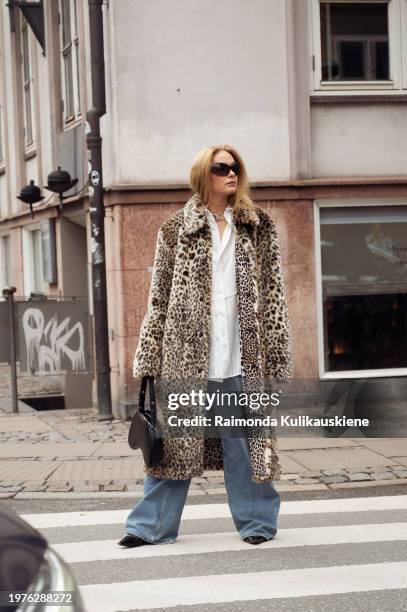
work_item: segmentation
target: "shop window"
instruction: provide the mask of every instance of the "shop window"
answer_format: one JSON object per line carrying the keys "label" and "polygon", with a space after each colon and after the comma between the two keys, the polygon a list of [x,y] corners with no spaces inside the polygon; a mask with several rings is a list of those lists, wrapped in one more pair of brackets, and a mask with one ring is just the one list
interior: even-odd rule
{"label": "shop window", "polygon": [[359,206],[355,207],[320,207],[320,234],[324,355],[324,372],[392,369],[407,367],[407,206]]}

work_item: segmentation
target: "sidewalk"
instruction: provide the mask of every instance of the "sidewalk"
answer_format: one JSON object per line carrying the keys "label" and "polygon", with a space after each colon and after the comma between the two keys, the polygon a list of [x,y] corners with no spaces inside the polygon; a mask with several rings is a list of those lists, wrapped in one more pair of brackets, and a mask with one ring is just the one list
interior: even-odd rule
{"label": "sidewalk", "polygon": [[[21,404],[22,412],[17,415],[9,414],[0,403],[0,498],[29,498],[49,496],[84,496],[88,495],[113,496],[118,493],[134,497],[142,495],[144,474],[141,453],[130,449],[126,441],[129,424],[116,420],[109,422],[98,422],[96,409],[42,411],[37,412]],[[407,484],[407,439],[351,438],[352,432],[347,432],[350,437],[332,438],[307,438],[279,437],[280,458],[283,471],[281,479],[274,482],[279,491],[317,490]],[[190,495],[209,495],[225,493],[223,472],[206,472],[203,477],[192,479]]]}

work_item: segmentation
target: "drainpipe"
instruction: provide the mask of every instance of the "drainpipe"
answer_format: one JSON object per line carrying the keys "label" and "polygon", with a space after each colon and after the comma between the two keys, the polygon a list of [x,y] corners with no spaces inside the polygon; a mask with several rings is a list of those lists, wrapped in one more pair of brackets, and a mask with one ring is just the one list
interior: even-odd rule
{"label": "drainpipe", "polygon": [[88,152],[91,168],[89,179],[90,216],[91,228],[92,275],[94,322],[94,337],[98,416],[99,421],[112,420],[108,323],[104,223],[105,211],[103,197],[102,153],[102,139],[100,135],[100,117],[106,114],[103,21],[102,0],[88,0],[89,12],[92,93],[92,108],[86,112],[86,137]]}

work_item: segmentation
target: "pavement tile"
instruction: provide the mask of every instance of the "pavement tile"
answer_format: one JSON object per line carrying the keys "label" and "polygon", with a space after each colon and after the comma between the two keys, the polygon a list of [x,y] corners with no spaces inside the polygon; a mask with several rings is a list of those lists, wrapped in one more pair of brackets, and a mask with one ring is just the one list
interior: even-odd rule
{"label": "pavement tile", "polygon": [[394,461],[397,463],[402,465],[407,466],[407,456],[396,456],[398,457],[393,457]]}
{"label": "pavement tile", "polygon": [[299,473],[297,477],[300,478],[306,478],[304,477],[311,478],[319,478],[320,476],[320,470],[306,470]]}
{"label": "pavement tile", "polygon": [[8,461],[1,461],[0,466],[1,475],[2,479],[9,481],[19,481],[23,482],[31,480],[39,481],[43,481],[48,477],[60,466],[60,462],[48,461],[43,461],[39,462],[20,460],[12,460]]}
{"label": "pavement tile", "polygon": [[334,469],[330,470],[323,470],[322,473],[326,476],[327,476],[346,475],[347,473],[348,472],[343,469]]}
{"label": "pavement tile", "polygon": [[[392,468],[396,466],[390,466],[383,465],[379,466],[377,466],[370,468],[366,468],[362,470],[364,471],[373,474],[381,472],[385,472],[394,469]],[[346,471],[350,471],[352,470],[348,470]],[[358,471],[363,471],[361,470],[360,470]]]}
{"label": "pavement tile", "polygon": [[73,489],[73,485],[69,483],[65,484],[56,484],[56,483],[47,486],[47,492],[68,492],[72,490]]}
{"label": "pavement tile", "polygon": [[104,491],[124,491],[126,487],[125,486],[124,484],[118,484],[112,483],[104,486]]}
{"label": "pavement tile", "polygon": [[15,442],[13,443],[3,443],[0,447],[0,457],[10,458],[30,456],[31,457],[52,458],[66,456],[91,456],[100,445],[100,443],[49,443],[45,442],[35,443]]}
{"label": "pavement tile", "polygon": [[397,477],[393,472],[389,471],[385,472],[382,472],[373,474],[375,480],[393,480],[397,478]]}
{"label": "pavement tile", "polygon": [[76,492],[99,492],[100,487],[99,484],[78,485],[77,486],[74,482],[73,485],[73,490]]}
{"label": "pavement tile", "polygon": [[21,492],[14,495],[15,499],[35,499],[44,500],[49,499],[53,500],[58,499],[66,499],[70,500],[75,499],[82,499],[95,498],[99,500],[104,498],[109,499],[120,497],[120,498],[139,499],[142,497],[136,493],[120,492],[108,492],[104,491],[94,492],[73,491],[65,492],[51,492],[45,491],[43,492]]}
{"label": "pavement tile", "polygon": [[126,458],[124,459],[71,461],[66,463],[61,464],[48,480],[47,482],[58,481],[64,480],[69,482],[86,480],[92,482],[97,482],[101,483],[105,480],[108,485],[111,480],[132,480],[144,478],[144,472],[143,465],[138,459],[132,458]]}
{"label": "pavement tile", "polygon": [[300,449],[336,448],[349,447],[355,446],[354,439],[332,438],[314,437],[310,436],[304,437],[295,437],[281,436],[278,436],[278,446],[281,451]]}
{"label": "pavement tile", "polygon": [[308,467],[293,459],[289,451],[281,451],[279,455],[282,472],[287,473],[295,473],[303,471]]}
{"label": "pavement tile", "polygon": [[19,480],[7,481],[0,481],[0,490],[3,488],[7,488],[16,486],[21,485],[22,485],[24,481],[20,479]]}
{"label": "pavement tile", "polygon": [[35,486],[39,486],[43,484],[43,481],[41,480],[27,480],[26,482],[25,480],[22,484],[25,488],[28,487]]}
{"label": "pavement tile", "polygon": [[359,481],[364,481],[373,480],[373,476],[367,473],[361,472],[356,472],[354,473],[349,473],[348,476],[348,480],[352,482]]}
{"label": "pavement tile", "polygon": [[7,419],[2,419],[0,422],[0,433],[11,432],[43,432],[54,431],[51,426],[34,416],[18,415],[14,416],[8,415]]}
{"label": "pavement tile", "polygon": [[97,456],[105,457],[126,456],[132,457],[135,456],[141,456],[141,450],[135,450],[130,448],[127,441],[125,442],[104,442],[93,452],[92,456],[96,457]]}
{"label": "pavement tile", "polygon": [[339,466],[344,467],[369,467],[377,465],[383,465],[390,466],[398,462],[391,459],[387,459],[371,450],[361,447],[349,449],[320,449],[292,451],[285,451],[289,458],[302,464],[310,470],[321,469],[333,469]]}
{"label": "pavement tile", "polygon": [[389,439],[385,438],[381,439],[368,438],[363,441],[363,445],[367,448],[370,448],[376,452],[382,454],[387,457],[396,457],[405,454],[407,451],[407,438],[395,438]]}
{"label": "pavement tile", "polygon": [[338,475],[326,476],[321,476],[321,479],[324,484],[330,484],[344,482],[348,481],[347,477],[343,475],[337,474]]}

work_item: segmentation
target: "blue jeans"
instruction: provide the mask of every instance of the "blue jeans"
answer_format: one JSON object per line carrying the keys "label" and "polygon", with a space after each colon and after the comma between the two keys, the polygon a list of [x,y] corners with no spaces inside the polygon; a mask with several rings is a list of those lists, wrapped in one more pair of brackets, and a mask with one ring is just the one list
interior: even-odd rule
{"label": "blue jeans", "polygon": [[[263,536],[268,540],[273,539],[277,531],[277,522],[281,499],[271,480],[258,483],[252,481],[248,441],[243,437],[221,437],[223,457],[225,486],[227,491],[229,506],[235,527],[242,539],[251,536]],[[160,479],[147,474],[144,484],[144,496],[135,506],[128,516],[125,527],[126,533],[133,534],[151,543],[159,543],[174,542],[178,535],[181,517],[191,480],[178,480]],[[241,389],[241,375],[225,379],[215,387],[226,392]]]}

